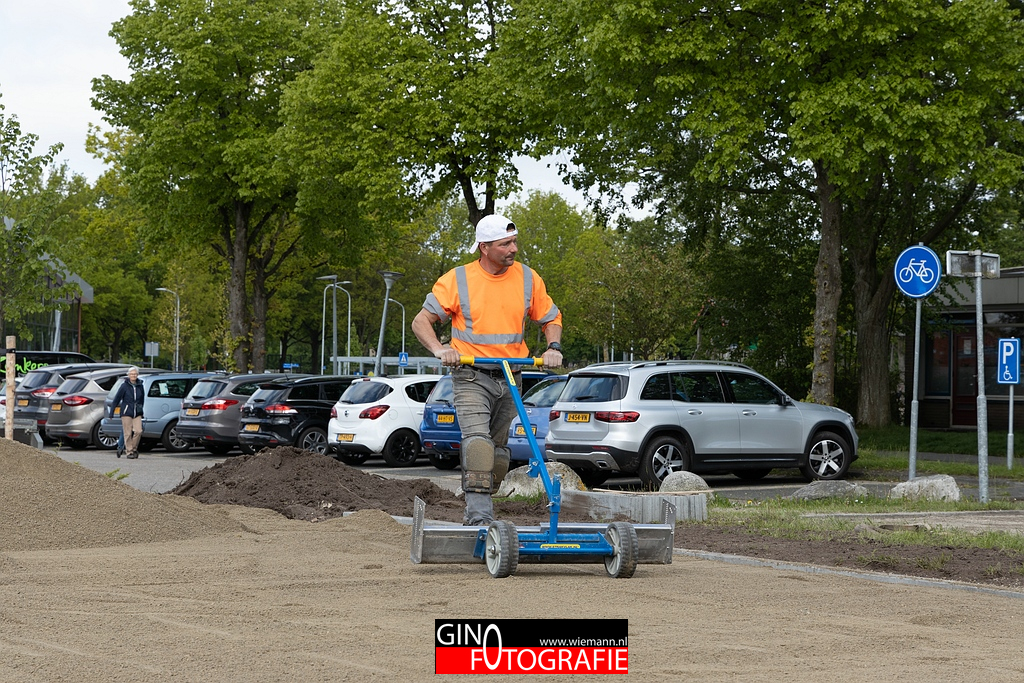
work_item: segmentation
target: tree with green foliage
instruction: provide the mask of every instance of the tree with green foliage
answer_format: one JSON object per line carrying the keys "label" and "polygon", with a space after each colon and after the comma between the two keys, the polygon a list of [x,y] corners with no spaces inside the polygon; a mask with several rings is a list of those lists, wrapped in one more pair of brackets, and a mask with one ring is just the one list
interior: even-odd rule
{"label": "tree with green foliage", "polygon": [[[302,179],[299,204],[306,211],[330,212],[341,203],[359,201],[366,212],[406,222],[421,208],[460,192],[473,226],[482,216],[494,213],[495,203],[519,187],[513,156],[525,150],[529,134],[518,111],[518,103],[491,65],[509,12],[508,3],[488,0],[379,3],[372,0],[348,1],[341,32],[313,68],[288,87],[284,108],[288,126],[282,133],[290,157],[297,160]],[[329,188],[338,178],[347,179],[341,186],[365,188],[362,199]]]}
{"label": "tree with green foliage", "polygon": [[0,247],[0,327],[9,323],[23,335],[29,334],[23,323],[31,316],[41,312],[67,309],[71,300],[80,294],[79,286],[65,279],[70,273],[62,257],[67,256],[59,235],[59,224],[68,217],[64,207],[66,168],[53,168],[54,157],[62,150],[58,143],[41,155],[34,154],[38,136],[23,133],[16,117],[4,115],[4,106],[0,104]]}
{"label": "tree with green foliage", "polygon": [[[211,3],[200,0],[132,0],[132,14],[115,23],[112,32],[129,64],[132,76],[124,82],[106,75],[94,81],[95,103],[110,124],[131,131],[135,138],[122,157],[127,181],[146,212],[152,232],[174,242],[209,246],[228,264],[227,295],[233,368],[262,370],[267,306],[267,281],[285,260],[294,257],[305,234],[295,217],[297,184],[275,141],[282,123],[280,100],[284,87],[311,66],[343,16],[338,0],[225,0]],[[330,236],[311,234],[309,238],[320,243],[341,243],[347,233],[363,229],[357,220],[336,223]]]}
{"label": "tree with green foliage", "polygon": [[[1005,2],[963,0],[959,2],[809,3],[790,0],[756,0],[750,3],[613,0],[598,4],[574,0],[554,4],[523,0],[506,54],[517,56],[510,73],[520,74],[522,82],[544,83],[549,97],[537,100],[536,120],[549,120],[548,143],[573,149],[580,187],[639,181],[647,198],[676,199],[671,190],[681,187],[727,190],[740,195],[789,192],[817,203],[819,250],[815,268],[814,349],[811,396],[821,403],[833,402],[837,322],[842,290],[842,244],[862,251],[856,268],[874,268],[879,247],[934,236],[933,226],[902,225],[898,231],[870,231],[894,212],[859,213],[881,190],[879,181],[894,180],[889,188],[904,197],[895,206],[916,205],[907,194],[926,188],[948,188],[951,203],[935,212],[939,222],[972,196],[975,186],[1002,186],[1019,176],[1021,159],[1013,148],[1022,126],[1017,101],[1021,89],[1022,25],[1016,8]],[[860,274],[859,305],[872,298],[872,277]],[[886,357],[870,339],[864,340],[869,365]],[[857,315],[876,320],[884,306]]]}

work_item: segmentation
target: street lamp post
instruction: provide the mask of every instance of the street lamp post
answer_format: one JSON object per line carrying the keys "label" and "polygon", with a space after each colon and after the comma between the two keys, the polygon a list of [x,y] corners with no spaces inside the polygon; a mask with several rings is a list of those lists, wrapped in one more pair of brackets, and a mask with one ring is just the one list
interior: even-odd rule
{"label": "street lamp post", "polygon": [[385,281],[386,289],[384,300],[383,310],[375,366],[375,375],[381,376],[383,368],[383,353],[385,328],[387,316],[388,302],[390,298],[390,291],[393,285],[404,274],[391,271],[378,271]]}
{"label": "street lamp post", "polygon": [[[325,373],[325,335],[326,305],[326,296],[327,290],[335,287],[337,282],[337,275],[332,275],[320,276],[315,279],[329,281],[329,284],[324,288],[323,295],[322,323],[321,340],[321,361],[320,372]],[[334,317],[333,321],[334,327],[334,354],[336,357],[336,291],[332,293],[334,298]]]}
{"label": "street lamp post", "polygon": [[[394,299],[390,298],[389,299],[390,302],[400,306],[402,313],[402,335],[401,352],[404,353],[405,351],[405,322],[406,322],[404,305]],[[404,374],[404,367],[400,367],[399,374]]]}
{"label": "street lamp post", "polygon": [[347,321],[346,357],[345,368],[345,373],[346,375],[350,374],[350,364],[348,358],[351,358],[351,308],[352,304],[351,299],[351,295],[348,290],[344,289],[341,285],[351,285],[352,281],[343,281],[336,284],[336,288],[344,292],[348,298]]}
{"label": "street lamp post", "polygon": [[158,287],[156,291],[161,291],[170,293],[174,295],[176,300],[175,317],[175,343],[174,366],[174,370],[175,372],[179,371],[179,340],[180,318],[180,298],[177,292],[168,288]]}
{"label": "street lamp post", "polygon": [[[610,351],[611,361],[615,362],[615,300],[612,295],[611,330],[611,334]],[[612,294],[612,287],[601,281],[597,281],[598,284],[607,288],[611,296]]]}

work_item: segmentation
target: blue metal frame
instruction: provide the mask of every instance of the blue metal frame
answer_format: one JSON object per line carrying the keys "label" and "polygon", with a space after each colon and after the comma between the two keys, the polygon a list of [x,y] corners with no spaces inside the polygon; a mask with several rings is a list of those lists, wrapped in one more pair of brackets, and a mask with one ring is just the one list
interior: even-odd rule
{"label": "blue metal frame", "polygon": [[[499,365],[507,379],[516,408],[531,450],[528,475],[532,477],[541,477],[549,501],[550,521],[548,529],[539,533],[524,533],[519,535],[519,554],[544,556],[575,555],[596,555],[609,557],[614,555],[614,549],[602,533],[558,533],[558,523],[561,501],[561,490],[560,479],[552,479],[545,466],[541,452],[532,429],[525,428],[530,422],[510,365],[542,366],[542,358],[505,359],[462,356],[461,364],[488,365]],[[484,557],[487,528],[479,532],[473,556],[479,558]]]}

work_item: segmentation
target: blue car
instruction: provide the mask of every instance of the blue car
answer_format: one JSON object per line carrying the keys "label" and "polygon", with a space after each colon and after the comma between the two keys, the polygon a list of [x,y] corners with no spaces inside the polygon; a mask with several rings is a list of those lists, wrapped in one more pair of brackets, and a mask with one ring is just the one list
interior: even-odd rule
{"label": "blue car", "polygon": [[[543,458],[544,441],[548,431],[550,409],[557,401],[565,385],[567,376],[553,375],[536,384],[523,395],[523,400],[535,438],[540,448]],[[524,428],[518,416],[511,423],[508,443],[512,461],[528,461],[532,454]]]}
{"label": "blue car", "polygon": [[[451,375],[446,375],[439,380],[427,399],[420,428],[420,440],[429,460],[436,468],[444,470],[454,469],[460,465],[459,449],[462,436],[455,410]],[[521,390],[528,394],[533,386],[548,378],[560,377],[552,373],[537,371],[523,371]]]}

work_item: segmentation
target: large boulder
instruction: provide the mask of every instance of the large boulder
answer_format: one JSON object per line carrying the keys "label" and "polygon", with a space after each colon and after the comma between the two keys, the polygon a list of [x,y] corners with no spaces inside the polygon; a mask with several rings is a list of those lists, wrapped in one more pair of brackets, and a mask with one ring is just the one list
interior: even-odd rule
{"label": "large boulder", "polygon": [[[509,471],[495,495],[499,497],[507,497],[511,496],[530,497],[546,493],[541,477],[529,477],[529,466],[524,466]],[[566,490],[575,490],[582,491],[587,489],[578,475],[570,468],[563,463],[555,462],[546,462],[546,466],[550,477],[561,476],[561,489]]]}
{"label": "large boulder", "polygon": [[787,498],[794,500],[814,500],[834,498],[852,499],[866,497],[869,493],[866,487],[843,480],[819,480],[811,483],[797,490]]}
{"label": "large boulder", "polygon": [[706,496],[709,502],[714,496],[714,493],[704,479],[694,473],[686,471],[677,471],[671,473],[664,478],[659,489],[659,493],[683,493],[706,492]]}
{"label": "large boulder", "polygon": [[898,484],[890,491],[890,498],[900,499],[904,498],[912,500],[930,500],[955,502],[960,500],[961,496],[959,488],[953,476],[939,474],[922,477],[918,477],[912,480]]}

